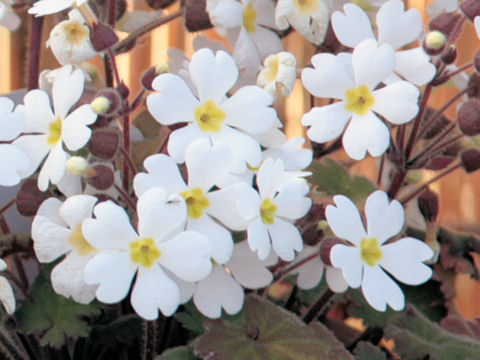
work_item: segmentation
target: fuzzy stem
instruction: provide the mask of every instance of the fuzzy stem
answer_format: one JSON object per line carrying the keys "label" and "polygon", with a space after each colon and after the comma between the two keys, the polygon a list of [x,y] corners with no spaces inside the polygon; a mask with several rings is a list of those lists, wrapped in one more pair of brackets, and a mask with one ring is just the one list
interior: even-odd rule
{"label": "fuzzy stem", "polygon": [[155,352],[156,344],[156,321],[147,321],[145,325],[144,344],[144,355],[141,360],[153,360],[155,356],[156,350]]}
{"label": "fuzzy stem", "polygon": [[136,206],[132,199],[130,197],[122,188],[115,184],[114,185],[115,189],[118,191],[121,196],[134,211],[136,211]]}
{"label": "fuzzy stem", "polygon": [[404,170],[403,171],[397,172],[394,177],[388,191],[388,195],[390,199],[394,199],[401,187],[408,171]]}
{"label": "fuzzy stem", "polygon": [[[132,166],[129,161],[129,156],[125,156],[125,154],[130,155],[130,126],[129,113],[125,112],[123,119],[123,151],[124,156],[123,173],[123,187],[128,194],[130,182],[129,166]],[[125,108],[128,109],[128,99],[125,103]]]}
{"label": "fuzzy stem", "polygon": [[385,163],[385,155],[383,155],[380,160],[380,163],[377,178],[377,183],[378,187],[380,187]]}
{"label": "fuzzy stem", "polygon": [[31,23],[29,43],[29,52],[28,75],[28,90],[30,90],[38,88],[39,73],[40,63],[40,55],[42,43],[41,39],[42,35],[43,21],[43,17],[31,16]]}
{"label": "fuzzy stem", "polygon": [[323,310],[334,295],[335,293],[328,288],[327,289],[316,301],[308,310],[304,317],[303,316],[303,321],[308,324],[309,323],[316,317],[319,312]]}
{"label": "fuzzy stem", "polygon": [[111,27],[114,28],[116,19],[116,0],[108,0],[108,22]]}
{"label": "fuzzy stem", "polygon": [[11,200],[5,205],[0,209],[0,214],[2,214],[6,211],[12,206],[16,203],[16,198],[14,198]]}
{"label": "fuzzy stem", "polygon": [[319,257],[319,253],[315,253],[300,261],[283,269],[280,268],[279,272],[276,274],[274,276],[272,283],[277,281],[284,277],[284,276],[288,274],[295,269],[316,258]]}

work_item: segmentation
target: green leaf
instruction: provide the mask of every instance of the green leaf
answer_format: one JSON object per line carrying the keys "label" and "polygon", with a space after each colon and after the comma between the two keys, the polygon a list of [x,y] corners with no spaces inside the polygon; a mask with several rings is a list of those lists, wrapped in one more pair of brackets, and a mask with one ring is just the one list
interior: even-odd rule
{"label": "green leaf", "polygon": [[357,345],[354,350],[355,360],[387,360],[385,353],[378,347],[368,342],[361,341]]}
{"label": "green leaf", "polygon": [[191,301],[183,306],[185,311],[175,313],[175,318],[187,329],[191,331],[193,336],[196,337],[204,332],[203,324],[208,319],[200,313]]}
{"label": "green leaf", "polygon": [[436,360],[467,359],[480,359],[480,343],[463,336],[458,336],[443,329],[437,324],[432,322],[422,314],[413,306],[408,306],[406,312],[406,316],[399,318],[392,324],[385,328],[385,337],[394,339],[395,345],[394,351],[401,355],[402,359],[407,360],[422,359],[428,355]]}
{"label": "green leaf", "polygon": [[135,315],[126,315],[117,318],[109,324],[103,325],[97,325],[93,326],[90,335],[89,340],[97,346],[106,347],[130,346],[134,344],[137,339],[141,337],[143,333],[143,320]]}
{"label": "green leaf", "polygon": [[156,357],[155,360],[198,360],[199,358],[192,354],[191,349],[187,346],[181,346],[175,348],[169,349],[161,354],[161,355]]}
{"label": "green leaf", "polygon": [[354,201],[364,200],[372,192],[377,188],[367,179],[360,176],[355,176],[351,177],[347,169],[337,162],[326,157],[321,163],[315,163],[310,167],[313,172],[312,181],[317,187],[319,191],[322,191],[330,195],[335,195],[339,194],[344,195],[350,198]]}
{"label": "green leaf", "polygon": [[247,296],[244,311],[245,325],[243,326],[223,320],[215,320],[207,321],[205,325],[205,333],[194,342],[194,353],[199,356],[210,359],[241,360],[245,359],[254,360],[272,359],[279,360],[309,360],[324,359],[335,360],[352,359],[351,355],[327,328],[318,322],[314,322],[308,325],[301,321],[296,314],[289,312],[267,300],[251,294]]}
{"label": "green leaf", "polygon": [[79,304],[70,299],[64,297],[55,293],[51,286],[49,278],[50,271],[52,266],[45,266],[40,274],[37,278],[30,292],[30,300],[25,301],[17,313],[19,323],[17,328],[20,332],[28,334],[34,333],[38,335],[42,346],[49,345],[58,348],[62,346],[68,338],[74,338],[85,337],[89,334],[90,328],[85,318],[98,315],[100,312],[100,305],[97,303],[86,305]]}

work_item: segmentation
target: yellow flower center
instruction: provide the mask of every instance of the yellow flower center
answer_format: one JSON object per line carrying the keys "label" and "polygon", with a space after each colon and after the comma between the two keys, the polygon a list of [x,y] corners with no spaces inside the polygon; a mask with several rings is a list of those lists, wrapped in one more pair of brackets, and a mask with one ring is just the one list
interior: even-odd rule
{"label": "yellow flower center", "polygon": [[132,262],[142,265],[142,266],[150,268],[162,254],[154,242],[153,238],[148,237],[141,239],[130,244],[130,254]]}
{"label": "yellow flower center", "polygon": [[53,146],[59,141],[61,137],[62,127],[62,121],[61,117],[57,117],[56,119],[49,124],[49,131],[47,139],[48,144],[52,146]]}
{"label": "yellow flower center", "polygon": [[91,253],[96,251],[96,249],[87,242],[84,237],[81,230],[81,224],[78,224],[75,228],[72,233],[68,239],[68,243],[73,247],[80,256],[85,256],[91,254]]}
{"label": "yellow flower center", "polygon": [[375,103],[375,98],[372,94],[370,90],[365,84],[356,88],[353,88],[346,91],[346,102],[345,109],[350,112],[360,115],[365,115]]}
{"label": "yellow flower center", "polygon": [[208,100],[195,109],[195,118],[198,125],[201,130],[205,132],[218,132],[221,130],[222,124],[226,116],[225,112],[215,104],[215,102],[211,100]]}
{"label": "yellow flower center", "polygon": [[196,219],[198,219],[202,217],[205,210],[211,204],[201,188],[197,187],[186,191],[180,194],[185,199],[187,206],[187,212],[189,217]]}
{"label": "yellow flower center", "polygon": [[363,238],[360,245],[361,255],[361,259],[367,264],[371,266],[375,266],[381,259],[383,255],[381,250],[379,246],[377,238]]}
{"label": "yellow flower center", "polygon": [[246,30],[250,33],[254,33],[256,30],[255,22],[257,17],[257,13],[255,9],[253,7],[252,3],[250,2],[244,10],[243,13],[243,23]]}
{"label": "yellow flower center", "polygon": [[317,11],[318,9],[318,2],[321,0],[294,0],[294,5],[302,15],[309,15]]}
{"label": "yellow flower center", "polygon": [[263,223],[270,225],[274,223],[274,218],[277,208],[275,204],[271,199],[267,198],[262,201],[260,208],[260,213]]}
{"label": "yellow flower center", "polygon": [[87,27],[79,21],[68,21],[63,27],[66,37],[67,42],[73,45],[77,46],[82,44],[89,35],[89,31]]}
{"label": "yellow flower center", "polygon": [[279,60],[278,56],[275,56],[267,61],[266,68],[263,76],[265,80],[269,83],[271,83],[276,80],[278,74],[279,66]]}

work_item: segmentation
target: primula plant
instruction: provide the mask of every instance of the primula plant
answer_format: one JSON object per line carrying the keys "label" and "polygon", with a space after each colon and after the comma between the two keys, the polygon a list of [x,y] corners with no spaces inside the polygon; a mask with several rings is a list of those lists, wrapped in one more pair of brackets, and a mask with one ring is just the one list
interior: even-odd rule
{"label": "primula plant", "polygon": [[[434,0],[424,15],[401,0],[352,1],[316,0],[145,0],[146,11],[133,11],[129,0],[0,0],[0,25],[13,32],[24,27],[28,35],[27,88],[0,97],[0,186],[16,195],[0,207],[0,359],[193,359],[340,359],[374,360],[391,359],[480,359],[479,321],[464,319],[454,303],[454,278],[463,272],[478,280],[474,257],[480,253],[480,235],[446,228],[437,219],[440,201],[431,184],[455,171],[473,172],[480,168],[480,52],[461,64],[457,60],[459,34],[469,31],[480,39],[480,1]],[[146,45],[140,38],[173,21],[181,21],[195,37],[192,54],[170,48],[168,64],[151,64],[134,83],[123,81],[117,56]],[[297,87],[309,101],[292,105],[305,111],[296,119],[277,110]],[[310,55],[306,61],[283,47],[294,36]],[[442,105],[432,101],[432,93],[447,86],[453,96]],[[286,136],[284,124],[303,124],[305,137]],[[352,174],[354,165],[367,158],[370,178]],[[42,69],[41,55],[50,51],[59,67]],[[28,223],[23,232],[13,225],[16,219]],[[423,181],[425,170],[435,174]],[[45,17],[56,21],[49,29]],[[16,218],[5,216],[16,208]]]}

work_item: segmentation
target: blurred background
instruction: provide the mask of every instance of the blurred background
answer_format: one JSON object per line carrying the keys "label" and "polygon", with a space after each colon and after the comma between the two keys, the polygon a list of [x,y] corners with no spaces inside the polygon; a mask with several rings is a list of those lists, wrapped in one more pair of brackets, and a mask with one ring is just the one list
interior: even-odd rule
{"label": "blurred background", "polygon": [[[178,18],[172,22],[141,38],[134,49],[128,53],[117,57],[121,79],[129,86],[134,97],[140,88],[139,79],[143,71],[153,65],[168,62],[167,49],[174,47],[181,49],[189,56],[193,53],[192,44],[193,39],[197,34],[192,34],[185,31],[182,18]],[[440,202],[440,212],[438,220],[441,226],[473,232],[480,236],[480,172],[466,174],[462,170],[458,170],[432,185],[431,189],[439,194]],[[0,26],[0,94],[6,94],[14,90],[25,88],[26,78],[29,16],[23,11],[18,14],[22,17],[22,26],[14,33]],[[276,105],[280,118],[284,121],[287,135],[291,137],[304,135],[304,130],[300,124],[301,115],[310,107],[310,98],[297,79],[294,90],[287,100],[281,97],[277,100]],[[461,312],[469,319],[480,315],[480,286],[466,275],[458,275],[456,281],[457,295],[456,302]],[[295,55],[300,68],[308,64],[315,49],[295,32],[283,39],[284,47]],[[466,23],[458,43],[459,55],[456,64],[460,66],[468,61],[478,49],[480,45],[471,23]],[[350,163],[348,159],[339,154],[338,159],[351,168],[352,172],[366,176],[375,181],[377,174],[376,160],[371,158],[355,164]],[[454,95],[458,90],[452,86],[435,90],[431,100],[431,106],[438,108]],[[59,66],[49,50],[43,46],[40,69],[53,69]],[[406,0],[407,4],[421,11],[426,24],[428,19],[425,12],[426,7],[430,4],[431,0]],[[55,15],[45,17],[43,36],[43,42],[47,39],[51,28],[56,24]],[[149,10],[144,0],[127,0],[129,9]],[[103,61],[98,57],[91,62],[98,67],[99,74],[103,74]],[[451,120],[456,117],[456,107],[451,106],[447,115]],[[175,12],[179,8],[177,3],[164,10],[166,14]],[[202,32],[211,38],[221,39],[213,30]],[[434,176],[433,172],[424,171],[423,176],[425,181]],[[480,268],[480,258],[474,257]]]}

